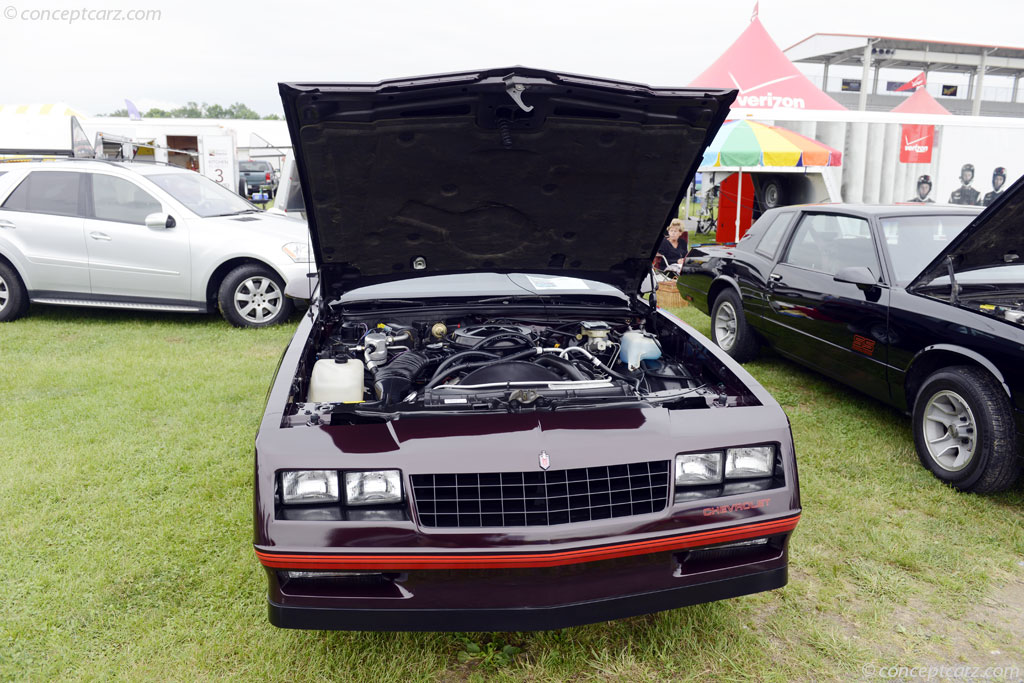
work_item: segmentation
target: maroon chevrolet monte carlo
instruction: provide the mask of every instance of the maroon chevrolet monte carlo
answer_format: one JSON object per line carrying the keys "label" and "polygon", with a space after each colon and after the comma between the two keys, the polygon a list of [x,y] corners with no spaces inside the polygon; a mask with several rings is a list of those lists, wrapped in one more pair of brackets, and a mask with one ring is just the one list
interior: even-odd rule
{"label": "maroon chevrolet monte carlo", "polygon": [[540,630],[614,619],[778,588],[787,583],[787,545],[800,513],[795,453],[787,416],[767,392],[741,367],[693,329],[649,301],[651,264],[665,227],[736,92],[660,88],[516,67],[364,84],[281,84],[281,90],[305,200],[320,286],[278,368],[256,441],[254,518],[256,555],[267,571],[270,622],[280,627],[363,630]]}

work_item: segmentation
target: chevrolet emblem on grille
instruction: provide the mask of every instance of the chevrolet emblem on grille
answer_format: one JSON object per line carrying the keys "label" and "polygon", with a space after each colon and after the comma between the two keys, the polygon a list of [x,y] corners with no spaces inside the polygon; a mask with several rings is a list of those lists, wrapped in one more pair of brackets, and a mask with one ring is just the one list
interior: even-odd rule
{"label": "chevrolet emblem on grille", "polygon": [[546,451],[542,451],[539,456],[539,465],[542,470],[548,470],[550,466],[550,459]]}

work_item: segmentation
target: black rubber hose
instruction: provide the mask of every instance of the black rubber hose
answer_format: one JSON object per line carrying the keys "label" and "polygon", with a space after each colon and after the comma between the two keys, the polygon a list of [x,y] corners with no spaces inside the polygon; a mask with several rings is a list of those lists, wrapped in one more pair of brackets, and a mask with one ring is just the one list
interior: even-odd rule
{"label": "black rubber hose", "polygon": [[558,356],[550,355],[542,355],[533,362],[539,365],[552,367],[562,371],[575,380],[589,380],[593,378],[587,376],[571,362]]}
{"label": "black rubber hose", "polygon": [[520,341],[525,345],[530,346],[534,345],[534,341],[521,334],[514,332],[500,332],[485,338],[479,342],[473,347],[475,350],[484,348],[497,341],[503,341],[507,340]]}
{"label": "black rubber hose", "polygon": [[438,377],[438,375],[450,367],[457,361],[463,358],[476,355],[486,357],[492,359],[497,359],[501,358],[500,354],[486,351],[479,351],[474,349],[460,352],[454,354],[445,359],[438,367],[432,375],[432,380]]}
{"label": "black rubber hose", "polygon": [[374,387],[377,397],[385,406],[401,400],[411,387],[412,383],[431,361],[427,356],[415,351],[409,351],[399,355],[387,364],[376,371]]}
{"label": "black rubber hose", "polygon": [[492,360],[479,362],[467,363],[448,368],[444,374],[441,374],[441,368],[436,372],[430,381],[423,389],[428,390],[435,386],[445,377],[459,371],[477,368],[527,357],[536,354],[534,347],[520,352]]}

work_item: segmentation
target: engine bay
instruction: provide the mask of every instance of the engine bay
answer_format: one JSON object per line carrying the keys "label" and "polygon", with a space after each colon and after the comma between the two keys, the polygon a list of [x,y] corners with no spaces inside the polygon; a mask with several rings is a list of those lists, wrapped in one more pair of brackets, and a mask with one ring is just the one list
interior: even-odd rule
{"label": "engine bay", "polygon": [[607,319],[496,317],[468,312],[462,315],[440,317],[395,315],[382,318],[347,316],[317,322],[293,385],[292,399],[284,421],[285,425],[350,424],[415,415],[574,409],[629,405],[659,405],[677,409],[759,404],[755,398],[717,359],[679,327],[666,323],[660,333],[652,321],[632,316]]}

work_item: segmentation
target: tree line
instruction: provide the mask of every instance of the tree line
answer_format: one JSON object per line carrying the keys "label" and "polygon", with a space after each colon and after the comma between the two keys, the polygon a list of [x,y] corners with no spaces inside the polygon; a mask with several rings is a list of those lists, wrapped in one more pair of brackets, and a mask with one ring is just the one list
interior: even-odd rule
{"label": "tree line", "polygon": [[[143,118],[203,118],[226,119],[250,119],[281,120],[282,117],[277,114],[271,114],[261,117],[258,113],[242,103],[237,102],[227,107],[216,104],[198,103],[191,101],[185,105],[169,110],[157,108],[151,108],[147,111],[142,113]],[[128,117],[129,113],[125,107],[105,115],[113,117]]]}

